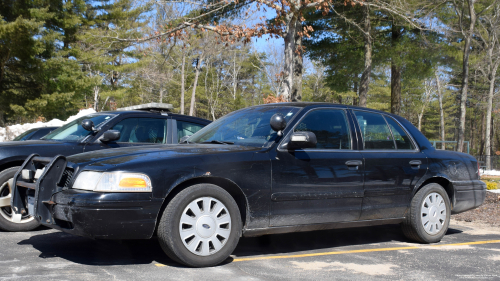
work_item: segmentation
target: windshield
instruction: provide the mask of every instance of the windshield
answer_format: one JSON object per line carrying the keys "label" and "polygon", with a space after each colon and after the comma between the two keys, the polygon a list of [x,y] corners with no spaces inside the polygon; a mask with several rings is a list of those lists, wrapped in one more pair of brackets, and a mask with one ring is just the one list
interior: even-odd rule
{"label": "windshield", "polygon": [[271,129],[270,120],[274,114],[279,113],[284,116],[287,122],[296,115],[300,108],[287,106],[272,107],[270,106],[263,106],[244,109],[227,115],[212,123],[195,134],[188,139],[188,143],[227,143],[248,146],[259,147],[263,147],[268,143],[274,141],[277,135],[275,131]]}
{"label": "windshield", "polygon": [[25,132],[13,139],[13,141],[18,141],[25,140],[32,136],[32,135],[36,133],[36,129],[32,129],[30,130],[29,130]]}
{"label": "windshield", "polygon": [[111,114],[93,114],[81,117],[67,124],[62,127],[55,130],[41,139],[48,140],[65,141],[78,142],[83,140],[93,132],[87,131],[81,126],[81,122],[85,119],[89,119],[93,121],[95,128],[97,129],[103,125],[113,117],[117,115]]}

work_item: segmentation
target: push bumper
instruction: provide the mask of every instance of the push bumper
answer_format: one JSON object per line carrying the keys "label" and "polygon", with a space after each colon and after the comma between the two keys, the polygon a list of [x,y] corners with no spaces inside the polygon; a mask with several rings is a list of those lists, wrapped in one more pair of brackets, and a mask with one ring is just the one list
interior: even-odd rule
{"label": "push bumper", "polygon": [[[53,159],[43,158],[33,155],[28,158],[15,176],[13,181],[12,204],[14,213],[18,215],[30,214],[43,225],[75,235],[103,239],[146,239],[152,237],[155,229],[157,216],[160,210],[163,200],[152,198],[151,193],[104,193],[72,189],[68,187],[74,181],[73,174],[77,174],[78,170],[68,167],[64,156],[57,156]],[[38,179],[34,177],[39,171],[43,171]]]}
{"label": "push bumper", "polygon": [[468,181],[452,182],[454,190],[454,196],[452,214],[456,214],[470,210],[476,208],[484,203],[486,195],[486,184],[479,180],[471,180],[473,181]]}
{"label": "push bumper", "polygon": [[69,189],[55,194],[54,193],[52,211],[53,223],[41,222],[42,224],[74,235],[103,239],[146,239],[151,238],[154,232],[156,224],[156,219],[160,209],[162,202],[158,200],[152,200],[150,194],[134,193],[99,193],[80,190]]}

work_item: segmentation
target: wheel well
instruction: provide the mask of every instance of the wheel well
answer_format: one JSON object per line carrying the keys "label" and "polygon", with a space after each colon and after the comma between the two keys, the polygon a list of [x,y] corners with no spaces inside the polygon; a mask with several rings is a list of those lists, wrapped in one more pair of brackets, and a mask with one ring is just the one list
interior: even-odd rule
{"label": "wheel well", "polygon": [[15,161],[6,163],[2,165],[0,165],[0,172],[4,171],[5,170],[13,167],[20,166],[24,163],[24,159],[23,161],[19,160],[20,161]]}
{"label": "wheel well", "polygon": [[155,234],[157,233],[157,229],[161,218],[161,215],[166,207],[173,198],[179,193],[183,190],[191,186],[204,183],[217,185],[227,191],[233,198],[236,202],[238,206],[240,212],[243,228],[246,224],[247,210],[247,201],[245,196],[239,186],[233,182],[227,179],[215,177],[198,177],[183,182],[173,188],[168,194],[163,203],[157,218],[156,227],[154,233]]}
{"label": "wheel well", "polygon": [[436,183],[442,186],[445,190],[446,191],[451,203],[453,208],[454,202],[454,191],[453,186],[449,180],[443,177],[432,177],[423,182],[415,192],[414,194],[415,194],[422,188],[426,185],[430,183]]}

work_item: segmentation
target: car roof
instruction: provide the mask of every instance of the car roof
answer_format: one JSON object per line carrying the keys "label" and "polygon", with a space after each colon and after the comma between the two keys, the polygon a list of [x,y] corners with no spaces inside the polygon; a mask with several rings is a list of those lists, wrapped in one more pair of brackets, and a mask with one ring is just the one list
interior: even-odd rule
{"label": "car roof", "polygon": [[306,107],[324,107],[324,106],[340,108],[347,108],[356,110],[356,109],[373,112],[387,114],[393,116],[395,115],[388,112],[363,107],[348,105],[334,103],[320,102],[285,102],[283,103],[276,103],[257,105],[253,107],[266,106],[289,106],[305,108]]}
{"label": "car roof", "polygon": [[180,114],[179,114],[168,112],[149,111],[143,110],[127,110],[125,111],[109,111],[95,112],[98,114],[108,114],[129,115],[127,114],[136,115],[150,115],[148,114],[163,116],[168,117],[166,116],[175,117],[173,118],[179,117],[191,119],[199,121],[204,123],[208,123],[212,122],[212,121],[202,118],[191,116]]}
{"label": "car roof", "polygon": [[263,106],[285,106],[304,107],[313,106],[315,105],[320,106],[324,105],[344,108],[348,106],[341,104],[330,103],[322,102],[284,102],[282,103],[273,103],[267,104],[257,105],[254,107]]}

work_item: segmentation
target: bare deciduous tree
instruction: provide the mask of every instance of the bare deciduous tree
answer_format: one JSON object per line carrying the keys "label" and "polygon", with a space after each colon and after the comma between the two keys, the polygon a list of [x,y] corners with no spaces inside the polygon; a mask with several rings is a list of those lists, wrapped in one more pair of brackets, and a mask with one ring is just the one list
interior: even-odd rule
{"label": "bare deciduous tree", "polygon": [[495,90],[497,75],[497,71],[500,64],[500,47],[498,38],[500,25],[500,6],[497,2],[491,9],[491,11],[484,14],[478,21],[478,35],[481,39],[481,43],[486,51],[484,57],[484,62],[477,67],[486,79],[489,85],[488,86],[486,120],[485,144],[486,166],[487,169],[491,169],[491,148],[492,130],[491,126],[492,122],[492,117],[493,99],[495,95]]}

